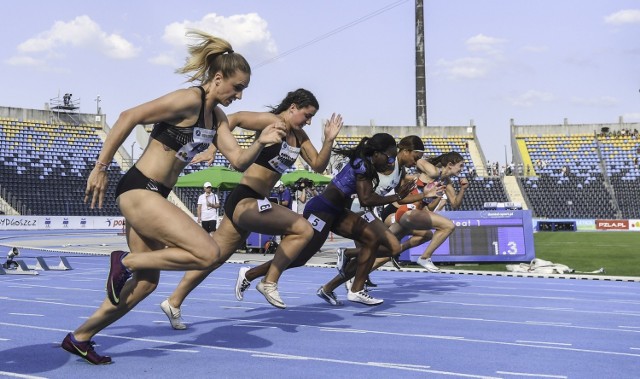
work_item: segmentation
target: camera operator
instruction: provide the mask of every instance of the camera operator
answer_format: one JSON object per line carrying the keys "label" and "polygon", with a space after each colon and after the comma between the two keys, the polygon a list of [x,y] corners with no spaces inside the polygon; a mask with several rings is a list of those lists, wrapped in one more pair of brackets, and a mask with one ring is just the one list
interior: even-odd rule
{"label": "camera operator", "polygon": [[303,214],[304,208],[306,203],[313,197],[318,195],[317,191],[316,191],[314,186],[314,182],[308,179],[303,178],[296,181],[295,186],[296,190],[297,214]]}

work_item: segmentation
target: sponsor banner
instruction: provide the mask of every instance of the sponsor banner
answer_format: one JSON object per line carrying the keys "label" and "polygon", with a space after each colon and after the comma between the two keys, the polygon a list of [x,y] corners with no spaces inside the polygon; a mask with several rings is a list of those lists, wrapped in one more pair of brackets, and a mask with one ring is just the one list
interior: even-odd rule
{"label": "sponsor banner", "polygon": [[595,224],[595,220],[591,219],[577,219],[576,222],[576,227],[577,231],[595,231],[596,229]]}
{"label": "sponsor banner", "polygon": [[[536,226],[538,221],[548,222],[559,221],[575,221],[577,231],[604,231],[608,230],[623,231],[629,231],[640,232],[640,219],[620,220],[605,220],[583,219],[567,220],[569,219],[546,219],[534,218],[533,222]],[[619,223],[620,228],[612,228],[615,224],[613,223]],[[598,228],[596,223],[597,221],[603,222]],[[628,228],[624,226],[624,223],[628,223]]]}
{"label": "sponsor banner", "polygon": [[77,216],[0,216],[0,230],[62,230],[67,229],[72,230],[79,229],[122,230],[125,223],[124,217],[103,217],[89,216],[85,217]]}
{"label": "sponsor banner", "polygon": [[629,221],[629,230],[633,231],[640,232],[640,220],[636,219],[632,219],[630,220]]}
{"label": "sponsor banner", "polygon": [[595,222],[597,230],[629,230],[629,220],[612,220],[600,219],[596,219]]}

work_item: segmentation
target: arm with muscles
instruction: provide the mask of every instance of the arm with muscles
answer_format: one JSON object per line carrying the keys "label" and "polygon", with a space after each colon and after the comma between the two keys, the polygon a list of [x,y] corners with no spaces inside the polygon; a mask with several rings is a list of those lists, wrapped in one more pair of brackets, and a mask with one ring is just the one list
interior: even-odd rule
{"label": "arm with muscles", "polygon": [[358,199],[362,207],[371,207],[389,204],[400,200],[407,196],[415,186],[415,182],[408,182],[400,185],[397,192],[393,194],[385,196],[381,196],[374,191],[372,181],[364,176],[362,175],[357,175],[356,179],[356,190],[358,195]]}
{"label": "arm with muscles", "polygon": [[190,163],[191,164],[196,164],[205,161],[207,162],[207,166],[211,166],[213,164],[216,152],[218,150],[215,144],[211,144],[208,148],[208,149],[200,153],[195,156],[194,157]]}
{"label": "arm with muscles", "polygon": [[231,132],[233,128],[222,111],[216,108],[216,115],[220,121],[214,142],[216,146],[220,151],[230,162],[233,167],[239,171],[243,171],[251,165],[265,146],[271,144],[280,142],[286,133],[284,124],[279,120],[263,126],[258,137],[248,149],[244,149],[240,147],[236,139]]}
{"label": "arm with muscles", "polygon": [[318,152],[309,139],[306,133],[302,130],[301,153],[302,157],[316,173],[320,173],[324,172],[328,165],[332,147],[335,139],[339,133],[343,125],[342,115],[333,113],[330,119],[324,124],[324,138],[321,150]]}
{"label": "arm with muscles", "polygon": [[187,122],[193,123],[197,119],[200,106],[200,96],[193,89],[182,89],[170,93],[151,101],[122,112],[107,136],[99,155],[95,166],[88,178],[84,201],[87,202],[91,195],[91,208],[93,209],[98,202],[98,208],[102,208],[103,202],[107,187],[108,180],[106,171],[117,150],[138,124],[154,124],[161,121],[165,121],[177,125]]}
{"label": "arm with muscles", "polygon": [[[399,205],[410,204],[422,201],[423,199],[428,198],[437,197],[436,193],[440,191],[444,191],[445,186],[439,186],[433,188],[427,192],[412,194],[411,193],[406,196],[400,197],[395,203]],[[410,185],[412,190],[415,187],[417,179],[416,177],[410,175],[406,175],[403,167],[402,179],[399,185],[395,189],[396,194],[401,192],[401,186],[406,185]]]}
{"label": "arm with muscles", "polygon": [[460,185],[460,189],[456,195],[455,190],[451,184],[448,184],[445,190],[448,199],[453,209],[458,209],[461,204],[466,190],[469,186],[469,181],[465,178],[460,178],[459,181]]}
{"label": "arm with muscles", "polygon": [[438,177],[439,176],[439,172],[438,168],[431,163],[429,162],[425,159],[419,159],[416,163],[416,167],[419,171],[419,172],[424,174],[430,178],[434,179]]}

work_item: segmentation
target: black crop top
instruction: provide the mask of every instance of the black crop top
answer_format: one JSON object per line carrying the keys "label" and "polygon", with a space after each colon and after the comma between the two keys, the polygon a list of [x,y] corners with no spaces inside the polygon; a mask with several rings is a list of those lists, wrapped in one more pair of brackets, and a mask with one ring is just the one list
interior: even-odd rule
{"label": "black crop top", "polygon": [[[288,145],[285,138],[280,144],[274,144],[264,148],[256,159],[254,163],[270,170],[281,174],[285,173],[288,169],[292,168],[300,153],[300,147],[292,146]],[[297,136],[294,134],[296,138],[296,143],[300,144]]]}
{"label": "black crop top", "polygon": [[205,126],[204,114],[205,104],[205,91],[203,87],[197,86],[201,91],[201,107],[198,119],[194,125],[187,127],[179,127],[163,122],[159,122],[155,124],[151,133],[150,137],[165,145],[176,152],[176,158],[184,162],[190,162],[196,154],[206,150],[212,142],[216,133],[217,120],[214,112],[213,117],[213,129],[207,129]]}

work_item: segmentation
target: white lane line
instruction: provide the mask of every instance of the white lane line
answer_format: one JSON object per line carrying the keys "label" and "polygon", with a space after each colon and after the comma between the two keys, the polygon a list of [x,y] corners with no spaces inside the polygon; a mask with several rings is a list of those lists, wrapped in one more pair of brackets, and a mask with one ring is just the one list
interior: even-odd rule
{"label": "white lane line", "polygon": [[631,326],[621,325],[617,327],[620,327],[618,328],[634,329],[640,329],[640,326]]}
{"label": "white lane line", "polygon": [[331,332],[346,333],[350,333],[363,334],[368,332],[363,330],[348,329],[334,328],[326,327],[322,327],[321,326],[320,331]]}
{"label": "white lane line", "polygon": [[640,348],[632,347],[629,349],[634,350],[640,350]]}
{"label": "white lane line", "polygon": [[192,353],[199,353],[199,351],[197,350],[179,349],[160,348],[144,348],[147,350],[167,351],[172,352]]}
{"label": "white lane line", "polygon": [[16,378],[35,379],[46,379],[46,377],[35,376],[31,375],[27,375],[10,372],[2,371],[0,371],[0,376],[14,377]]}
{"label": "white lane line", "polygon": [[308,358],[304,357],[295,356],[291,355],[281,354],[262,353],[260,354],[252,354],[251,357],[262,358],[278,359],[299,360],[308,360]]}
{"label": "white lane line", "polygon": [[10,312],[9,315],[22,316],[29,316],[40,317],[44,317],[44,315],[42,314],[38,314],[20,313],[16,313]]}
{"label": "white lane line", "polygon": [[257,309],[254,307],[236,306],[220,306],[220,308],[225,309],[241,309],[250,310]]}
{"label": "white lane line", "polygon": [[270,329],[268,328],[275,329],[279,327],[274,326],[259,325],[249,324],[234,324],[231,326],[238,327],[259,328],[264,329]]}
{"label": "white lane line", "polygon": [[568,326],[572,325],[572,323],[556,322],[552,322],[536,321],[532,321],[528,320],[524,322],[527,324],[544,325],[549,325],[554,326],[552,325],[561,326]]}
{"label": "white lane line", "polygon": [[[397,364],[381,362],[366,362],[364,363],[358,363],[358,365],[372,366],[377,367],[393,369],[398,369],[408,371],[413,371],[438,374],[463,377],[490,379],[500,379],[495,377],[477,375],[446,371],[430,370],[428,366],[404,364]],[[274,359],[303,360],[317,360],[317,358],[274,353],[258,353],[251,355],[252,357]],[[329,361],[337,363],[336,360],[330,359]],[[323,358],[319,360],[325,361]]]}
{"label": "white lane line", "polygon": [[523,343],[533,343],[550,345],[567,346],[572,346],[572,344],[570,343],[565,343],[551,342],[539,341],[521,340],[517,340],[514,342]]}
{"label": "white lane line", "polygon": [[423,365],[417,365],[409,364],[397,363],[377,362],[368,362],[369,364],[384,367],[407,367],[412,368],[427,369],[431,368],[431,366]]}
{"label": "white lane line", "polygon": [[508,375],[522,376],[526,376],[544,378],[554,378],[565,379],[569,377],[562,375],[549,375],[534,373],[509,372],[503,371],[496,371],[497,374]]}
{"label": "white lane line", "polygon": [[0,341],[10,341],[10,339],[2,338],[0,338]]}
{"label": "white lane line", "polygon": [[405,315],[401,313],[387,312],[381,311],[383,312],[376,312],[376,314],[380,315],[396,317],[402,316],[406,316]]}

